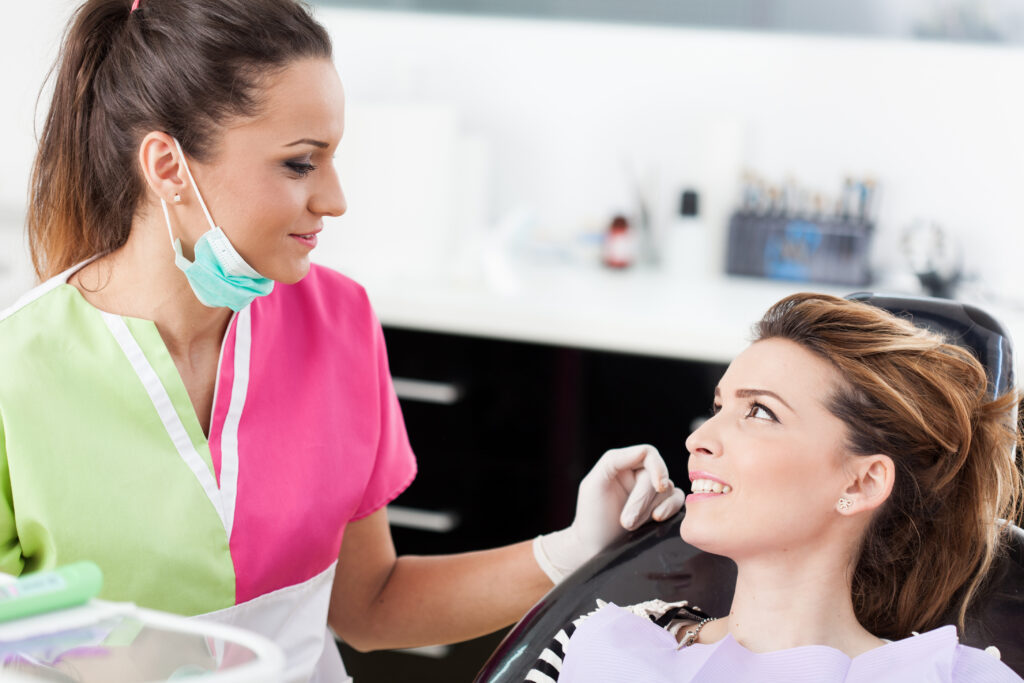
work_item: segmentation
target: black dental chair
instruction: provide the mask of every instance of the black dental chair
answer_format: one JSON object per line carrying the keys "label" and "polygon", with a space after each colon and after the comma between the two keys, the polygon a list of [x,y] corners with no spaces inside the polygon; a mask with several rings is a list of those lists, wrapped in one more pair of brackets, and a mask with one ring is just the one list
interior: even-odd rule
{"label": "black dental chair", "polygon": [[[574,618],[593,609],[596,597],[624,605],[657,597],[667,601],[686,599],[714,616],[728,612],[736,577],[734,564],[728,559],[703,552],[679,539],[679,528],[685,509],[669,522],[643,526],[588,562],[540,600],[503,640],[476,677],[475,683],[520,683],[556,632]],[[1012,346],[1008,331],[992,317],[975,307],[948,300],[858,293],[848,296],[911,318],[917,325],[941,332],[973,351],[988,371],[990,396],[1001,395],[1014,386]],[[961,642],[981,649],[994,644],[1000,650],[1003,663],[1024,677],[1024,530],[1013,525],[1008,535],[1006,552],[996,561],[982,593],[969,610]],[[952,609],[945,623],[957,622]]]}

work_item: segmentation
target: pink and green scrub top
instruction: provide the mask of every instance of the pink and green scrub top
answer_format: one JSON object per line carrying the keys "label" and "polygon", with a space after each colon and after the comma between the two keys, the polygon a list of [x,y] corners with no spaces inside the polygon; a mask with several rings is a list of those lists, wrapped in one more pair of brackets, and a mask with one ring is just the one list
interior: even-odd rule
{"label": "pink and green scrub top", "polygon": [[204,434],[177,369],[153,322],[104,312],[90,305],[67,280],[73,269],[40,285],[0,314],[0,571],[17,574],[89,559],[99,564],[105,577],[102,598],[241,625],[274,638],[285,649],[291,673],[300,680],[317,672],[323,680],[335,680],[343,670],[332,640],[324,634],[334,569],[346,524],[379,510],[410,485],[417,469],[389,373],[382,332],[362,287],[334,271],[317,266],[298,284],[279,286],[232,317],[221,349],[209,437]]}

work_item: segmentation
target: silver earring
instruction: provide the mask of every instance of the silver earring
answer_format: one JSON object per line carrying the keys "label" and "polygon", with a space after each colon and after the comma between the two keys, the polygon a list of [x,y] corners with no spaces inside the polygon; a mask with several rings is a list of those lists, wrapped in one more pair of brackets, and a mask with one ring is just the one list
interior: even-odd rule
{"label": "silver earring", "polygon": [[852,501],[845,497],[841,497],[838,502],[838,509],[841,511],[845,511],[849,510],[852,506]]}
{"label": "silver earring", "polygon": [[175,193],[172,198],[172,202],[175,204],[179,204],[182,200],[181,196],[179,193]]}

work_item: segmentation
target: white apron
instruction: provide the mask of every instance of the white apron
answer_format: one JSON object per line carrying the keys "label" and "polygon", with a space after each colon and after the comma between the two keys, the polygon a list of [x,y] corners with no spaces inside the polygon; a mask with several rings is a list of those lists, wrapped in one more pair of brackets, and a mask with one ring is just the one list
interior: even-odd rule
{"label": "white apron", "polygon": [[330,595],[336,567],[336,561],[327,570],[303,583],[280,589],[236,606],[196,616],[192,619],[218,622],[250,630],[275,642],[284,652],[286,660],[285,681],[291,683],[352,683],[352,679],[346,672],[333,637],[326,627]]}

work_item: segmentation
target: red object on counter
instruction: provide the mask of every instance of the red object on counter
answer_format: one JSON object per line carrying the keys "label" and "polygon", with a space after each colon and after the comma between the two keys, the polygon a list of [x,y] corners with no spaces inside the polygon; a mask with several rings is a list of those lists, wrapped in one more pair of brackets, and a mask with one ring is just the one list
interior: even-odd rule
{"label": "red object on counter", "polygon": [[613,268],[626,268],[633,264],[634,252],[633,236],[628,222],[624,216],[619,215],[615,217],[610,225],[603,246],[602,258],[604,265]]}

